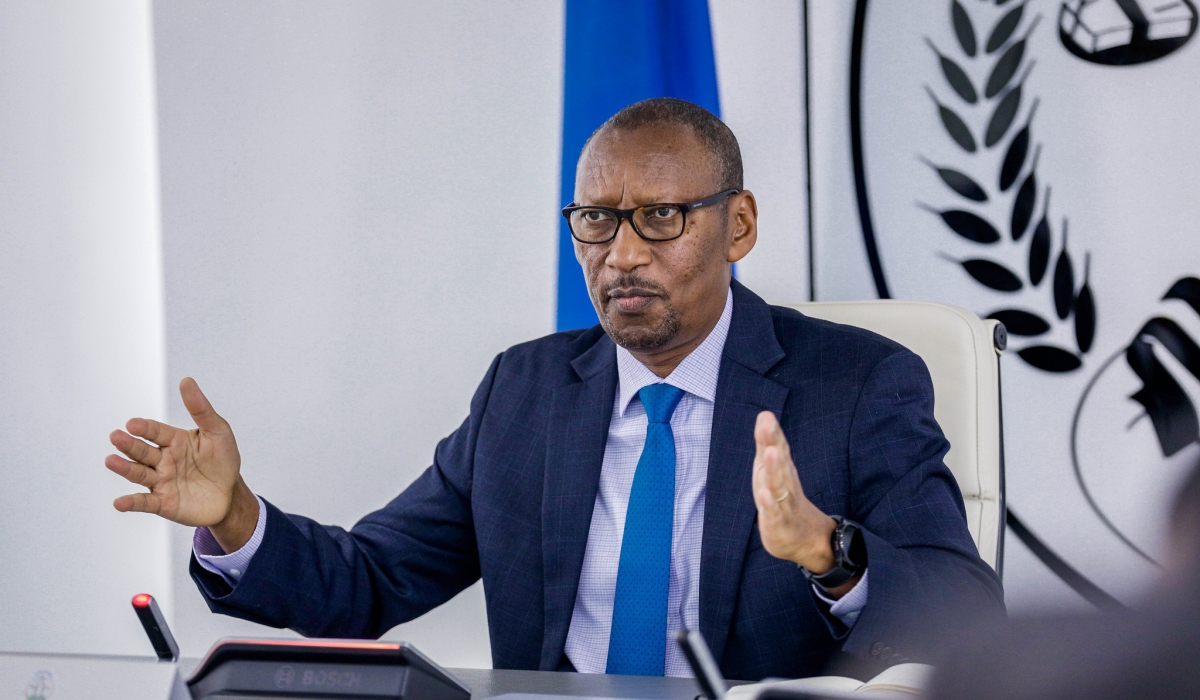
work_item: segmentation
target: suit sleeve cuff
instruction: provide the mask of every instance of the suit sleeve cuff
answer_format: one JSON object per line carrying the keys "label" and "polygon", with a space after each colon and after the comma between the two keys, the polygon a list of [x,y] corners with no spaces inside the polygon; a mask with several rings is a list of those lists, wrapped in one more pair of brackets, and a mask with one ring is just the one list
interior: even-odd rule
{"label": "suit sleeve cuff", "polygon": [[193,537],[193,550],[199,565],[208,571],[219,576],[230,586],[235,586],[243,575],[261,544],[265,533],[267,510],[265,503],[256,495],[259,507],[259,512],[255,530],[250,539],[243,547],[229,554],[225,553],[207,527],[196,528]]}
{"label": "suit sleeve cuff", "polygon": [[829,597],[817,586],[813,584],[813,591],[816,596],[829,605],[828,613],[840,621],[846,628],[852,628],[866,604],[868,596],[868,587],[869,569],[863,571],[863,577],[856,583],[854,587],[839,599],[833,599]]}

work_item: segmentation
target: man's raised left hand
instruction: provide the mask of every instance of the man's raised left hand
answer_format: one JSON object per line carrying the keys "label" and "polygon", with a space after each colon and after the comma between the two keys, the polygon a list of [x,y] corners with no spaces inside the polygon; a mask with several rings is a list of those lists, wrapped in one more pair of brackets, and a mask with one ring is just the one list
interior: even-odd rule
{"label": "man's raised left hand", "polygon": [[[756,453],[752,484],[758,515],[759,532],[765,548],[772,556],[794,562],[815,574],[822,574],[832,569],[835,563],[831,541],[836,522],[819,509],[806,497],[790,453],[790,447],[774,414],[765,410],[758,415],[755,428]],[[860,577],[856,577],[849,582],[828,592],[836,599],[854,587]]]}

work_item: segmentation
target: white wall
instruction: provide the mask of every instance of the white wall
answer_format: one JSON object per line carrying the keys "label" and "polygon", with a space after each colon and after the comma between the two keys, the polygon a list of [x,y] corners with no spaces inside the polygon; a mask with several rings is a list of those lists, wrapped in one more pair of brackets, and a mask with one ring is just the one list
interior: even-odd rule
{"label": "white wall", "polygon": [[128,600],[143,589],[157,593],[168,612],[171,608],[166,524],[146,516],[121,515],[111,508],[111,500],[131,489],[103,467],[108,432],[132,416],[163,417],[165,407],[161,274],[150,7],[136,0],[82,2],[48,1],[33,3],[0,3],[0,256],[0,454],[3,460],[0,506],[0,649],[149,654],[150,650]]}
{"label": "white wall", "polygon": [[[855,195],[850,139],[849,85],[851,42],[855,3],[811,3],[810,7],[811,119],[814,180],[812,196],[816,299],[828,301],[878,298],[872,278],[862,237]],[[1026,613],[1055,607],[1076,610],[1094,609],[1040,562],[1010,530],[1005,537],[1004,579],[1006,602],[1011,612]],[[1010,454],[1017,438],[1010,424],[1006,434]],[[1009,391],[1004,398],[1010,414],[1017,395]],[[1003,367],[1017,360],[1010,355],[1002,360]],[[939,299],[953,303],[963,303],[955,299]]]}
{"label": "white wall", "polygon": [[[1016,37],[1028,36],[1021,66],[1023,102],[1015,123],[1031,123],[1032,149],[1020,178],[1037,170],[1036,210],[1041,217],[1052,185],[1049,221],[1055,256],[1066,247],[1075,260],[1075,288],[1082,284],[1084,267],[1095,304],[1095,334],[1080,342],[1074,315],[1057,315],[1048,283],[1029,277],[1030,239],[1008,232],[1017,186],[1001,192],[996,179],[1017,125],[998,143],[968,152],[949,138],[931,96],[956,111],[981,142],[997,100],[964,100],[949,88],[934,48],[959,64],[981,92],[1002,51],[967,53],[955,38],[949,4],[878,0],[869,3],[862,46],[862,138],[866,181],[878,247],[892,296],[955,303],[984,316],[1000,309],[1019,309],[1048,319],[1046,331],[1030,336],[1011,335],[1003,366],[1008,505],[1042,541],[1104,590],[1130,604],[1143,595],[1159,571],[1122,538],[1153,557],[1162,557],[1172,494],[1200,448],[1195,443],[1168,460],[1134,395],[1143,385],[1121,356],[1146,320],[1163,313],[1196,336],[1200,318],[1180,302],[1162,303],[1162,295],[1178,278],[1200,272],[1195,236],[1198,142],[1183,137],[1200,96],[1200,45],[1190,43],[1163,60],[1114,68],[1081,60],[1065,48],[1052,20],[1062,3],[1040,0],[1027,4]],[[874,297],[867,269],[851,175],[849,93],[853,3],[813,3],[814,155],[814,199],[818,299]],[[1031,555],[1015,536],[1009,536],[1005,568],[1006,597],[1012,612],[1091,607]],[[1004,234],[994,245],[958,236],[926,208],[970,211],[995,223]],[[988,288],[957,263],[981,258],[1019,272],[1017,291]],[[965,200],[942,183],[928,162],[970,174],[990,190],[986,204]],[[1072,354],[1080,366],[1057,373],[1037,368],[1018,354],[1041,344]],[[983,3],[963,3],[981,40],[1014,8]],[[1177,366],[1170,370],[1196,401],[1200,390],[1191,374]]]}
{"label": "white wall", "polygon": [[722,117],[737,136],[743,156],[746,188],[754,193],[759,206],[759,236],[755,249],[737,265],[738,278],[765,299],[776,304],[810,300],[804,129],[803,26],[799,3],[792,0],[709,0]]}
{"label": "white wall", "polygon": [[849,134],[849,100],[848,85],[851,29],[854,15],[854,2],[809,2],[810,118],[813,181],[812,187],[813,236],[816,300],[829,301],[877,298],[861,237],[855,195]]}
{"label": "white wall", "polygon": [[[0,647],[145,654],[149,649],[126,601],[143,589],[160,598],[186,654],[198,655],[218,636],[237,633],[284,634],[209,613],[186,573],[191,531],[111,510],[110,499],[131,489],[101,467],[108,432],[136,414],[191,425],[174,391],[180,377],[194,375],[238,432],[247,480],[255,490],[285,509],[346,526],[395,495],[427,466],[437,441],[458,426],[477,382],[496,351],[553,330],[563,37],[561,1],[439,4],[260,2],[171,2],[150,7],[138,2],[0,6],[0,89],[15,98],[0,101],[2,267],[0,378],[6,397],[0,440],[10,458],[0,514],[0,589],[8,601],[0,618]],[[807,296],[799,13],[793,4],[776,0],[742,11],[730,2],[713,3],[723,111],[743,143],[749,185],[759,197],[763,229],[758,249],[738,267],[741,277],[767,297],[795,299]],[[490,663],[481,591],[477,585],[444,608],[394,631],[448,665],[485,666]]]}
{"label": "white wall", "polygon": [[[284,634],[208,613],[186,572],[191,533],[145,516],[116,514],[109,503],[128,488],[101,467],[108,432],[136,414],[191,425],[173,388],[184,375],[194,375],[237,431],[251,488],[285,509],[346,527],[399,492],[429,463],[435,444],[461,422],[476,384],[495,352],[553,330],[563,52],[563,0],[497,3],[285,2],[273,0],[157,3],[153,20],[145,2],[0,4],[0,326],[0,444],[6,459],[0,505],[0,648],[149,653],[127,601],[144,589],[163,601],[186,653],[196,655],[225,633]],[[789,0],[710,0],[722,112],[742,143],[748,186],[760,203],[760,241],[738,268],[740,278],[772,302],[808,299],[801,5]],[[846,94],[852,3],[810,3],[813,209],[817,299],[873,298],[853,197]],[[393,631],[449,666],[490,664],[481,591],[477,585],[442,609]],[[1078,600],[1010,536],[1007,580],[1018,607]]]}
{"label": "white wall", "polygon": [[[248,485],[280,508],[346,527],[395,496],[430,463],[435,445],[465,418],[470,398],[493,356],[508,346],[553,332],[562,90],[562,7],[560,2],[452,3],[205,2],[161,2],[156,9],[163,195],[168,374],[171,386],[192,374],[236,430]],[[388,635],[406,639],[447,666],[490,666],[481,590],[478,585],[446,607]],[[235,633],[280,634],[209,613],[186,572],[190,530],[175,531],[176,630],[186,653],[200,654],[217,636]],[[175,391],[171,391],[170,420],[191,425]]]}
{"label": "white wall", "polygon": [[[161,4],[156,15],[162,150],[169,382],[194,374],[237,431],[250,487],[285,509],[346,526],[392,497],[427,466],[435,444],[461,421],[477,381],[496,351],[553,330],[563,35],[561,2],[428,6],[308,3],[219,4],[193,2]],[[727,3],[714,11],[723,108],[745,151],[748,185],[758,194],[764,222],[759,247],[738,267],[741,278],[769,297],[807,299],[800,15],[792,3],[774,2],[740,14]],[[477,586],[446,607],[394,631],[447,665],[484,666],[490,664],[481,591]],[[184,571],[190,531],[175,533],[176,630],[187,653],[197,654],[223,633],[279,634],[210,614]],[[171,420],[188,425],[184,409],[172,392]]]}

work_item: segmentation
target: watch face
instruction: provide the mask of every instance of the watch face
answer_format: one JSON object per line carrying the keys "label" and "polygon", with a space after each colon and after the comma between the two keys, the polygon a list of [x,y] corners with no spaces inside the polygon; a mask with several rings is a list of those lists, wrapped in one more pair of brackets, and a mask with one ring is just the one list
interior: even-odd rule
{"label": "watch face", "polygon": [[846,564],[857,573],[866,566],[866,555],[865,540],[859,527],[855,523],[847,522],[840,535],[840,545],[845,556]]}

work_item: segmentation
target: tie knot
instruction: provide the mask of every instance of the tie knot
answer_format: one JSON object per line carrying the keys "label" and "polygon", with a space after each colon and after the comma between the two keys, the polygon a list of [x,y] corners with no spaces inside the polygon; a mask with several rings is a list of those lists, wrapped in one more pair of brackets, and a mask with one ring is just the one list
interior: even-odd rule
{"label": "tie knot", "polygon": [[672,415],[683,395],[683,390],[668,384],[661,383],[644,386],[638,393],[650,423],[669,423]]}

